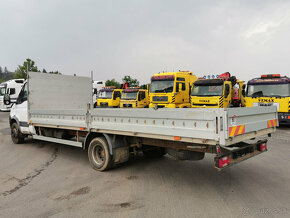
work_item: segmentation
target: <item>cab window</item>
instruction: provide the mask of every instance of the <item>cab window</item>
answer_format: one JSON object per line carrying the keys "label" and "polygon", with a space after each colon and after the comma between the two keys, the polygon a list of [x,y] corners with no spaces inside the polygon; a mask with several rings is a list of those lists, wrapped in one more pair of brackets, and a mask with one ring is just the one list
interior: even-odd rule
{"label": "cab window", "polygon": [[26,101],[27,101],[28,94],[27,96],[28,92],[27,94],[28,90],[27,92],[27,84],[24,84],[24,85],[20,93],[19,94],[17,101],[17,104],[20,104]]}

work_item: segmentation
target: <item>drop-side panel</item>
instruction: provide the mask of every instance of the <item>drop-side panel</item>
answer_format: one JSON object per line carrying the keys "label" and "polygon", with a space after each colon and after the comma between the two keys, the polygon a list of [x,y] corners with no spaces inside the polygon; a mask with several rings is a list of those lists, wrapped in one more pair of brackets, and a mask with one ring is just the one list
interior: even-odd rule
{"label": "drop-side panel", "polygon": [[[262,132],[266,135],[270,133],[275,131],[276,126],[278,126],[277,117],[278,116],[276,107],[252,107],[246,108],[226,108],[227,114],[227,121],[225,124],[224,134],[225,136],[224,138],[233,142],[236,143],[241,140],[242,141],[247,139],[241,136],[249,135],[252,137],[258,136]],[[223,142],[222,140],[221,144],[231,144],[228,142]],[[240,140],[236,139],[240,138]]]}
{"label": "drop-side panel", "polygon": [[190,138],[207,139],[219,141],[219,134],[216,127],[217,117],[223,116],[224,112],[224,109],[193,109],[189,108],[183,109],[170,109],[162,108],[157,110],[145,108],[146,109],[99,109],[99,108],[92,111],[92,119],[91,128],[106,130],[124,131],[125,132],[140,133],[170,136],[176,136]]}

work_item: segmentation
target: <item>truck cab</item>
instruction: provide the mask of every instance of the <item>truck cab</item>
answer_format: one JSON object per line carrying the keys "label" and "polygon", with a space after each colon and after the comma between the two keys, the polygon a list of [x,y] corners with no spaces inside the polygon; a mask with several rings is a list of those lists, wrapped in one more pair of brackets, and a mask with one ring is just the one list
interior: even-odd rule
{"label": "truck cab", "polygon": [[226,108],[230,106],[232,102],[233,89],[232,84],[230,81],[225,81],[221,79],[202,79],[195,82],[192,90],[191,97],[191,103],[193,108],[204,108],[202,107],[211,108]]}
{"label": "truck cab", "polygon": [[148,90],[144,89],[134,88],[128,88],[123,90],[120,101],[120,107],[123,108],[145,108],[149,106],[149,99]]}
{"label": "truck cab", "polygon": [[100,90],[99,90],[97,98],[97,107],[112,107],[116,108],[119,107],[120,103],[121,93],[122,95],[122,89],[116,89],[115,87],[109,86],[108,87],[104,87]]}
{"label": "truck cab", "polygon": [[159,108],[165,107],[168,108],[191,108],[190,101],[190,96],[191,88],[193,84],[198,78],[189,71],[180,71],[178,72],[169,72],[156,74],[155,73],[151,79],[150,92],[150,102],[149,107],[152,108],[157,106]]}
{"label": "truck cab", "polygon": [[237,107],[242,106],[243,98],[244,81],[237,80],[235,76],[231,76],[230,72],[226,72],[220,75],[219,75],[217,79],[207,79],[201,78],[197,81],[194,84],[191,95],[191,99],[192,107],[197,108],[205,107],[212,108],[220,108]]}
{"label": "truck cab", "polygon": [[280,124],[290,124],[290,78],[285,76],[283,77],[279,74],[266,74],[268,75],[263,75],[259,78],[255,78],[251,80],[249,80],[247,86],[245,99],[244,99],[246,107],[265,106],[276,106],[278,113],[278,119]]}
{"label": "truck cab", "polygon": [[[0,84],[0,111],[10,111],[11,107],[12,107],[13,103],[15,103],[21,89],[25,80],[23,79],[13,79]],[[7,94],[10,96],[11,102],[9,105],[5,105],[4,102],[4,95]]]}

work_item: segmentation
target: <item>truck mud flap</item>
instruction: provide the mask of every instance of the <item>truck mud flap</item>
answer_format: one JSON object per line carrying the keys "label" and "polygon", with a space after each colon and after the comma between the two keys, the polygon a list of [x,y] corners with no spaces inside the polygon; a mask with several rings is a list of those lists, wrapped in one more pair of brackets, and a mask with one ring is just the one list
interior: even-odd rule
{"label": "truck mud flap", "polygon": [[233,145],[234,146],[224,147],[218,149],[218,153],[216,157],[214,158],[215,164],[215,168],[219,170],[222,170],[227,168],[242,161],[246,160],[257,155],[267,151],[267,140],[263,140],[256,142],[257,143],[250,144],[243,142]]}

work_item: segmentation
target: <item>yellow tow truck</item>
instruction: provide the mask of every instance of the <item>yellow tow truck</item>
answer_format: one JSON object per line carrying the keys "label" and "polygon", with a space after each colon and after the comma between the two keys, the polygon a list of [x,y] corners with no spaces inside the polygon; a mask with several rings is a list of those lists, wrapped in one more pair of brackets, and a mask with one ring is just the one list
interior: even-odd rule
{"label": "yellow tow truck", "polygon": [[237,107],[242,106],[243,98],[242,91],[244,87],[244,81],[237,81],[236,77],[231,76],[229,72],[225,72],[227,73],[222,74],[216,79],[200,79],[194,83],[191,95],[191,103],[193,108],[218,108]]}
{"label": "yellow tow truck", "polygon": [[121,95],[123,90],[121,89],[117,89],[113,86],[105,86],[107,87],[103,87],[98,93],[97,100],[97,106],[95,107],[111,107],[115,108],[119,107]]}
{"label": "yellow tow truck", "polygon": [[123,108],[145,108],[149,106],[149,97],[148,90],[144,89],[140,89],[139,87],[134,87],[136,88],[128,88],[123,90],[120,101],[120,107]]}
{"label": "yellow tow truck", "polygon": [[285,76],[283,77],[279,74],[267,74],[260,77],[261,78],[256,78],[249,80],[247,84],[247,88],[244,100],[246,107],[261,106],[276,106],[278,111],[278,119],[280,124],[290,124],[290,78]]}
{"label": "yellow tow truck", "polygon": [[160,108],[164,107],[169,108],[191,108],[190,99],[190,94],[193,83],[197,80],[197,77],[188,71],[180,71],[178,72],[169,72],[154,74],[151,79],[150,92],[149,97],[150,95],[150,102],[149,107],[151,108],[155,107]]}

